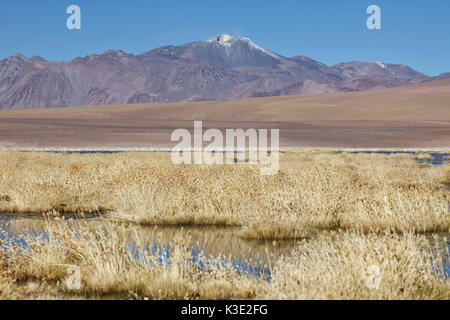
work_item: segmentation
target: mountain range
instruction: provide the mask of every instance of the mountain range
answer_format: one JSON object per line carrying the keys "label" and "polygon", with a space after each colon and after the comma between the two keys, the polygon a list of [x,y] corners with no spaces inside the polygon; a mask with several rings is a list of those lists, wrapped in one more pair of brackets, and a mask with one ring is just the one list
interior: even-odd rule
{"label": "mountain range", "polygon": [[388,64],[377,62],[349,62],[328,66],[305,56],[285,57],[258,46],[247,38],[235,38],[228,35],[219,35],[207,40],[190,43],[180,46],[163,46],[138,55],[129,54],[119,50],[109,50],[101,54],[93,54],[68,61],[48,61],[38,56],[30,58],[17,54],[0,61],[0,109],[45,108],[58,107],[123,104],[179,102],[238,99],[256,97],[292,95],[312,95],[326,93],[384,89],[434,80],[450,79],[450,72],[437,77],[430,77],[405,65]]}

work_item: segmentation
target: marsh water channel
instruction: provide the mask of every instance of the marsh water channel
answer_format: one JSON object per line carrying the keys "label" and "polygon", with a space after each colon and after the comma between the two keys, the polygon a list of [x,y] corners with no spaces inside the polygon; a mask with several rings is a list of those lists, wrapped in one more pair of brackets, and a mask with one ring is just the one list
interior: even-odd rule
{"label": "marsh water channel", "polygon": [[[176,239],[183,239],[183,243],[188,243],[194,263],[200,255],[215,261],[219,258],[226,262],[230,262],[237,271],[259,277],[270,278],[271,266],[278,257],[290,255],[291,251],[300,244],[300,240],[293,239],[285,240],[253,240],[245,239],[239,236],[240,228],[232,227],[168,227],[156,227],[134,226],[135,235],[139,237],[141,243],[146,243],[146,249],[152,253],[158,252],[164,258],[170,257],[170,249]],[[45,219],[39,215],[25,214],[0,214],[0,236],[11,242],[20,243],[26,247],[26,238],[33,237],[46,237],[45,226]],[[109,217],[96,215],[81,217],[71,214],[64,214],[64,221],[72,227],[81,222],[85,222],[94,226],[99,226]],[[130,237],[129,245],[130,253],[135,250],[135,242]]]}
{"label": "marsh water channel", "polygon": [[[162,255],[168,256],[170,244],[175,239],[186,239],[194,261],[201,254],[212,259],[222,256],[224,260],[229,261],[236,270],[257,277],[263,276],[270,281],[273,264],[280,256],[290,256],[295,248],[301,247],[301,239],[277,240],[253,240],[245,239],[239,236],[240,228],[229,227],[154,227],[134,226],[140,238],[150,245],[146,248],[153,253],[158,252]],[[7,241],[20,242],[26,246],[26,238],[30,236],[35,237],[45,235],[45,220],[43,216],[28,214],[10,214],[0,213],[0,237]],[[444,165],[450,162],[450,153],[429,153],[424,157],[414,157],[420,155],[415,152],[362,152],[366,153],[381,153],[387,156],[394,154],[412,154],[417,162],[438,166]],[[82,222],[94,225],[110,218],[106,215],[78,216],[74,214],[65,214],[66,222],[75,224]],[[444,233],[426,235],[430,242],[434,242],[438,239],[436,250],[450,251],[450,236],[448,232]],[[449,257],[446,256],[443,273],[446,278],[450,278],[450,268]],[[134,243],[130,240],[129,249],[133,250]],[[450,186],[446,186],[448,192]]]}
{"label": "marsh water channel", "polygon": [[[194,263],[198,263],[201,268],[203,262],[199,262],[198,256],[216,261],[222,259],[225,263],[230,263],[237,272],[251,276],[262,277],[270,281],[273,264],[280,256],[290,256],[295,248],[301,247],[301,241],[297,239],[271,241],[245,239],[239,236],[239,228],[225,227],[142,227],[136,226],[137,233],[140,239],[149,245],[145,248],[154,255],[157,251],[162,260],[170,258],[170,249],[174,239],[182,239],[189,244],[189,248]],[[37,215],[23,214],[0,214],[0,237],[11,242],[21,243],[26,247],[26,238],[33,237],[45,237],[45,219]],[[68,214],[64,216],[65,222],[73,226],[81,222],[85,222],[94,226],[109,218],[99,215],[83,217]],[[441,233],[437,234],[426,234],[429,240],[437,250],[444,252],[450,249],[450,237],[448,233]],[[438,270],[446,279],[450,278],[450,262],[447,254],[443,270]],[[129,244],[130,254],[135,248],[135,243],[131,239]],[[139,259],[139,255],[134,257]]]}

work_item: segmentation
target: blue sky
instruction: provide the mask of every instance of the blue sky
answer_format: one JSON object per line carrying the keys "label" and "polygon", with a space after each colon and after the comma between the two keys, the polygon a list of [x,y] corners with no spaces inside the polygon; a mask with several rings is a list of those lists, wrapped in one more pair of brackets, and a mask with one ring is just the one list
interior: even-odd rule
{"label": "blue sky", "polygon": [[[217,34],[227,33],[233,36],[247,37],[257,44],[285,56],[305,55],[329,65],[346,61],[359,60],[406,64],[429,75],[435,75],[450,71],[450,0],[307,0],[178,0],[38,0],[2,0],[0,6],[0,59],[19,52],[29,57],[37,54],[51,60],[67,60],[92,53],[101,53],[108,49],[118,49],[137,54],[164,45],[172,44],[177,45],[208,38]],[[68,30],[66,26],[66,8],[73,4],[79,5],[82,12],[82,30]],[[368,30],[366,26],[367,15],[366,10],[371,3],[380,6],[382,15],[382,30]]]}

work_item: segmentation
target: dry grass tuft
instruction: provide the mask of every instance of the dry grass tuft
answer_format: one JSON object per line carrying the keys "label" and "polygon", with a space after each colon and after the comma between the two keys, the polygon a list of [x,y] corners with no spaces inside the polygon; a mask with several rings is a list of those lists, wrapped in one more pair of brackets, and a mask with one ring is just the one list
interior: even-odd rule
{"label": "dry grass tuft", "polygon": [[[450,284],[436,271],[443,267],[444,255],[449,255],[447,241],[444,251],[431,246],[423,232],[450,231],[449,195],[444,186],[450,182],[450,164],[438,167],[416,163],[410,155],[344,154],[333,151],[312,150],[282,154],[280,172],[274,176],[261,176],[257,166],[244,165],[224,166],[175,166],[170,160],[170,154],[154,153],[135,153],[100,155],[0,152],[0,212],[47,213],[44,220],[33,223],[16,221],[15,229],[36,229],[23,235],[27,244],[11,242],[8,234],[0,234],[0,299],[72,299],[85,298],[186,299],[450,299]],[[201,253],[194,262],[191,238],[177,235],[154,250],[149,250],[150,239],[139,225],[200,225],[240,227],[240,239],[304,239],[295,250],[278,256],[270,266],[272,277],[270,281],[237,271],[230,257],[211,258]],[[81,269],[82,291],[73,291],[65,286],[68,265],[74,265]],[[107,219],[87,219],[79,223],[64,220],[60,213],[108,212]],[[379,290],[367,287],[368,269],[376,265],[382,273]],[[166,244],[171,254],[164,255]],[[199,261],[207,267],[200,267]]]}
{"label": "dry grass tuft", "polygon": [[410,155],[340,154],[318,151],[281,154],[281,171],[275,176],[260,176],[258,167],[246,165],[222,166],[175,166],[170,160],[170,154],[150,153],[136,153],[101,155],[73,155],[41,153],[0,152],[0,212],[25,212],[40,213],[54,210],[60,212],[88,212],[111,211],[115,218],[145,225],[228,225],[243,227],[242,235],[247,238],[261,238],[272,239],[310,237],[319,231],[338,228],[368,232],[394,231],[399,232],[426,232],[450,229],[449,198],[442,183],[449,180],[449,164],[439,167],[416,163]]}
{"label": "dry grass tuft", "polygon": [[[293,257],[283,258],[277,261],[270,290],[263,298],[274,299],[440,299],[446,300],[450,299],[450,281],[438,275],[438,270],[442,268],[448,249],[438,250],[431,245],[424,236],[420,236],[409,233],[404,235],[388,234],[379,235],[375,234],[366,235],[333,231],[322,234],[310,242],[306,242],[296,250]],[[370,275],[380,276],[379,288],[369,280]],[[373,267],[381,273],[375,273]]]}
{"label": "dry grass tuft", "polygon": [[[202,267],[193,261],[190,240],[185,238],[175,238],[168,246],[168,254],[163,249],[149,250],[147,240],[138,235],[136,226],[120,226],[108,222],[72,224],[59,221],[48,221],[45,226],[48,237],[24,236],[29,246],[26,250],[17,245],[9,246],[0,259],[3,267],[15,282],[28,283],[42,283],[49,288],[44,295],[51,298],[103,298],[108,297],[142,299],[365,299],[450,299],[450,282],[434,271],[442,269],[444,255],[449,253],[447,247],[443,251],[429,244],[425,236],[408,233],[403,235],[391,234],[362,234],[339,231],[324,232],[310,241],[304,241],[291,254],[277,259],[271,268],[272,277],[271,281],[251,275],[239,273],[226,258],[220,257],[210,259],[200,254],[198,259],[206,265]],[[77,265],[81,270],[82,291],[72,291],[64,286],[65,265]],[[379,289],[370,288],[367,283],[369,277],[368,268],[374,265],[379,267],[381,277]],[[32,285],[28,285],[27,297],[42,297],[42,287],[34,287],[36,291],[33,296]],[[8,295],[15,294],[8,290],[2,290]]]}
{"label": "dry grass tuft", "polygon": [[[88,297],[109,297],[163,299],[219,299],[254,298],[259,287],[266,284],[253,278],[238,275],[229,261],[200,255],[196,257],[208,267],[202,268],[193,262],[189,239],[179,238],[167,244],[169,250],[165,251],[164,246],[152,252],[144,239],[138,236],[136,227],[120,226],[106,222],[94,224],[82,223],[75,226],[64,222],[48,221],[45,226],[46,237],[24,236],[28,246],[2,244],[8,248],[2,262],[17,281],[23,282],[32,281],[46,281],[53,284],[58,290],[60,296],[69,295],[73,293]],[[76,265],[81,269],[82,281],[82,291],[72,293],[64,284],[68,265]]]}

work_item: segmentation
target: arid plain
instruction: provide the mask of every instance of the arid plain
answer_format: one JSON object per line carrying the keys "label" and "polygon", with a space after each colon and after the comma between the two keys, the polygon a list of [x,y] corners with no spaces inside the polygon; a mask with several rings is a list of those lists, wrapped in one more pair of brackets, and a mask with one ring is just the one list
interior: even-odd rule
{"label": "arid plain", "polygon": [[223,101],[159,104],[122,105],[28,110],[0,111],[0,147],[22,148],[27,147],[111,147],[140,147],[171,146],[170,135],[173,130],[179,128],[193,129],[193,120],[204,120],[204,127],[224,129],[229,128],[273,128],[280,129],[280,142],[283,147],[407,148],[437,148],[450,146],[450,80],[438,81],[385,90],[321,95],[317,96],[294,96],[259,98],[233,101]]}

